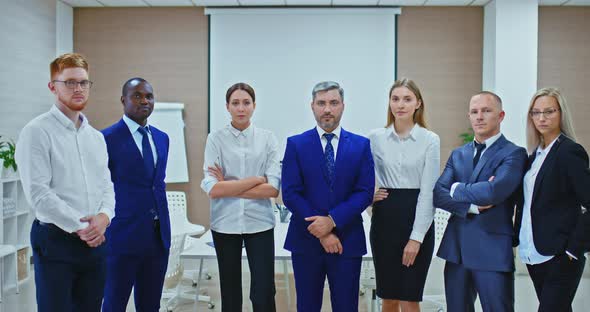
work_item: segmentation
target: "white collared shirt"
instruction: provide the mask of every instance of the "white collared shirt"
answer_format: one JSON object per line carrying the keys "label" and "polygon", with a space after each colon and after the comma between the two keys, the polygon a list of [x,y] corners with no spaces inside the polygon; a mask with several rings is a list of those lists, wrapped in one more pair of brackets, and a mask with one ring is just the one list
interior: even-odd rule
{"label": "white collared shirt", "polygon": [[[499,133],[487,139],[483,142],[478,142],[476,143],[484,144],[486,145],[484,149],[481,153],[480,155],[480,159],[487,150],[503,135],[500,131]],[[479,206],[471,203],[468,213],[475,214],[479,214]],[[456,188],[461,182],[455,182],[451,187],[450,193],[451,199],[453,196],[454,192]],[[477,153],[477,149],[475,147],[473,155],[474,159]],[[476,140],[474,140],[475,144]]]}
{"label": "white collared shirt", "polygon": [[[137,130],[142,126],[137,123],[125,115],[123,115],[123,120],[129,129],[136,144],[143,158],[143,150],[142,146],[143,134]],[[152,135],[151,130],[147,131],[149,141],[152,151],[154,162],[154,167],[157,163],[158,155]],[[149,125],[147,123],[146,126],[149,129]]]}
{"label": "white collared shirt", "polygon": [[105,140],[102,134],[91,126],[84,115],[80,114],[81,124],[79,128],[54,105],[49,111],[35,118],[22,129],[16,148],[16,159],[25,195],[37,219],[46,223],[52,223],[69,233],[88,227],[88,223],[79,221],[82,217],[105,213],[111,221],[115,214],[115,202],[114,191],[108,166],[108,155]]}
{"label": "white collared shirt", "polygon": [[522,220],[519,236],[519,255],[523,263],[528,264],[539,264],[550,260],[555,256],[545,256],[540,254],[537,250],[534,244],[533,235],[531,213],[531,206],[534,187],[537,175],[551,148],[559,137],[558,137],[543,149],[540,146],[535,150],[536,156],[530,168],[526,173],[523,180],[524,202]]}
{"label": "white collared shirt", "polygon": [[416,213],[412,231],[409,238],[421,243],[433,220],[435,209],[433,205],[433,192],[434,186],[440,174],[440,138],[434,133],[415,124],[407,137],[403,138],[398,135],[393,126],[372,130],[368,135],[375,164],[375,173],[378,186],[385,188],[420,189],[416,209]]}
{"label": "white collared shirt", "polygon": [[[335,135],[331,141],[332,146],[334,151],[334,161],[336,161],[337,154],[339,141],[341,134],[341,126],[339,125],[338,127],[331,132]],[[327,139],[328,138],[324,137],[324,134],[328,133],[320,127],[316,125],[316,130],[318,133],[322,146],[323,151],[325,152],[325,149],[327,145]]]}
{"label": "white collared shirt", "polygon": [[[273,133],[267,130],[258,128],[252,124],[243,131],[238,130],[230,125],[209,134],[206,142],[203,168],[204,176],[200,186],[208,195],[218,180],[209,174],[208,169],[216,164],[222,166],[225,180],[237,180],[254,176],[266,176],[269,184],[279,191],[280,187],[280,161],[277,140]],[[271,198],[259,199],[247,199],[235,197],[226,197],[215,199],[210,199],[211,219],[210,228],[217,232],[231,234],[257,233],[274,228],[275,220]]]}

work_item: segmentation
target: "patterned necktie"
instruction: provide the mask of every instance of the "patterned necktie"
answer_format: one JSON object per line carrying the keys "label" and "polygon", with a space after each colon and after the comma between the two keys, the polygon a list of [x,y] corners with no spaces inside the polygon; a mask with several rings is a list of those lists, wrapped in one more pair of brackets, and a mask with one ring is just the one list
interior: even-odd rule
{"label": "patterned necktie", "polygon": [[328,180],[330,188],[333,189],[335,176],[335,167],[334,150],[331,141],[335,136],[335,134],[331,133],[326,133],[323,135],[327,140],[327,144],[325,148],[324,155],[325,162],[328,175]]}
{"label": "patterned necktie", "polygon": [[154,162],[154,158],[149,140],[148,133],[149,129],[145,129],[148,127],[139,127],[138,130],[143,136],[142,141],[142,150],[144,166],[148,177],[152,178],[154,177],[155,167]]}
{"label": "patterned necktie", "polygon": [[481,156],[482,152],[486,147],[485,143],[483,143],[481,144],[474,141],[475,147],[477,151],[475,156],[473,159],[473,168],[475,168]]}

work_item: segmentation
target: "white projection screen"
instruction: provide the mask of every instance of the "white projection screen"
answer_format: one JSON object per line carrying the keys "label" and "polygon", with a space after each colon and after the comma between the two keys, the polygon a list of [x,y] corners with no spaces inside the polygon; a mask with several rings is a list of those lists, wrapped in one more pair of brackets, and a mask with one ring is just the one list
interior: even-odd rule
{"label": "white projection screen", "polygon": [[312,128],[316,125],[311,108],[311,90],[317,82],[328,80],[339,82],[343,88],[345,107],[341,125],[345,129],[365,136],[371,129],[385,126],[388,98],[388,91],[395,79],[395,69],[396,15],[400,13],[400,8],[262,8],[256,9],[216,8],[205,10],[210,16],[210,132],[226,126],[231,119],[225,105],[225,92],[235,82],[246,82],[255,89],[257,106],[253,116],[253,122],[257,127],[269,129],[275,133],[279,142],[280,152],[283,156],[287,137]]}

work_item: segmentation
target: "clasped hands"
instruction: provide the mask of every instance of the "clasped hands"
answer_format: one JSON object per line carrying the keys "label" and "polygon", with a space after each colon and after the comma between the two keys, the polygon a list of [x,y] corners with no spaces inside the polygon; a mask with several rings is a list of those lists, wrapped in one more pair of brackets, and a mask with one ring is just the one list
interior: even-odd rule
{"label": "clasped hands", "polygon": [[94,248],[99,246],[104,243],[106,239],[104,235],[107,227],[110,222],[108,216],[103,213],[99,213],[99,214],[91,216],[84,217],[79,220],[82,222],[88,222],[89,224],[86,228],[76,231],[76,233],[80,238],[82,240],[86,242],[88,246]]}
{"label": "clasped hands", "polygon": [[313,222],[307,228],[310,233],[320,240],[320,242],[326,253],[332,253],[343,254],[343,248],[340,240],[337,235],[331,232],[335,228],[333,220],[327,216],[312,216],[305,218],[305,221]]}

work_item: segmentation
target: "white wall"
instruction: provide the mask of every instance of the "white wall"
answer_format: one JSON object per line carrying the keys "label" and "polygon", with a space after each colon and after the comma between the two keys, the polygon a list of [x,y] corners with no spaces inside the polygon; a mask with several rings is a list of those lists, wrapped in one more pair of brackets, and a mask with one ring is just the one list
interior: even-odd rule
{"label": "white wall", "polygon": [[57,1],[56,18],[56,55],[60,55],[65,53],[69,53],[73,52],[73,8],[67,4],[66,4],[61,1]]}
{"label": "white wall", "polygon": [[0,101],[0,135],[16,139],[21,128],[30,120],[41,113],[48,110],[53,101],[52,95],[46,87],[49,80],[49,64],[55,56],[56,50],[56,0],[30,0],[28,1],[1,1],[0,9],[3,13],[0,19],[0,40],[2,47],[0,51]]}
{"label": "white wall", "polygon": [[484,10],[484,43],[483,88],[497,93],[503,100],[506,116],[502,126],[502,131],[508,139],[522,146],[526,145],[525,125],[529,101],[537,86],[538,23],[538,0],[494,0],[487,4]]}

